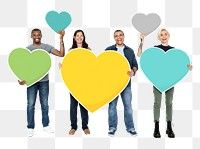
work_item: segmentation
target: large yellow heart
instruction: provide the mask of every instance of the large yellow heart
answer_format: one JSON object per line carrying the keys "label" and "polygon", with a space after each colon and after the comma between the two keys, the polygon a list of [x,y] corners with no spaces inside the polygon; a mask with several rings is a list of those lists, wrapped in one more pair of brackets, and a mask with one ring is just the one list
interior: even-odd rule
{"label": "large yellow heart", "polygon": [[130,68],[128,61],[122,55],[115,51],[106,51],[101,53],[98,57],[89,50],[77,48],[78,49],[71,50],[63,59],[61,71],[63,80],[71,93],[83,106],[91,112],[93,112],[100,108],[109,102],[113,99],[125,88],[128,83],[130,78],[127,73]]}

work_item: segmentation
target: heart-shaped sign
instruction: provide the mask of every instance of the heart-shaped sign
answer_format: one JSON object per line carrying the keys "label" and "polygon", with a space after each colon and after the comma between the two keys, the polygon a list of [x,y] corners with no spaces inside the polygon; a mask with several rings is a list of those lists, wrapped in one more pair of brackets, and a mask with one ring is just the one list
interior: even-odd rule
{"label": "heart-shaped sign", "polygon": [[162,49],[155,47],[148,49],[144,51],[140,59],[140,64],[141,68],[145,75],[153,84],[156,88],[162,92],[163,92],[169,89],[182,80],[184,76],[188,73],[189,70],[187,66],[190,62],[188,55],[183,51],[175,48],[171,49],[166,52],[165,53]]}
{"label": "heart-shaped sign", "polygon": [[8,62],[10,67],[13,72],[18,78],[20,80],[25,80],[27,86],[30,86],[41,79],[42,78],[48,73],[51,66],[51,60],[49,54],[45,51],[41,49],[33,50],[35,51],[31,52],[27,49],[21,48],[15,48],[9,55]]}
{"label": "heart-shaped sign", "polygon": [[70,14],[67,12],[62,12],[59,14],[58,12],[54,11],[49,11],[46,15],[46,21],[49,26],[57,33],[59,30],[63,30],[67,27],[68,27],[71,22],[72,19],[71,18]]}
{"label": "heart-shaped sign", "polygon": [[159,16],[157,14],[153,13],[146,15],[141,13],[137,13],[137,14],[133,16],[132,21],[133,26],[135,27],[138,32],[139,30],[139,32],[144,34],[145,36],[149,34],[155,30],[156,29],[157,29],[161,22],[161,20]]}
{"label": "heart-shaped sign", "polygon": [[130,68],[128,61],[122,55],[115,51],[108,51],[101,53],[97,58],[90,50],[84,49],[74,49],[69,52],[63,59],[61,71],[63,80],[71,93],[85,108],[92,112],[93,112],[100,108],[112,100],[125,88],[128,83],[130,78],[127,73]]}

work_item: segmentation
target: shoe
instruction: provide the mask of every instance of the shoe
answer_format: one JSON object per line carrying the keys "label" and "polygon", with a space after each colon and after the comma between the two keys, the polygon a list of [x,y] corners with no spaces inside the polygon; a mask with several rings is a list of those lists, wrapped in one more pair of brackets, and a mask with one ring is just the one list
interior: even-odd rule
{"label": "shoe", "polygon": [[109,130],[108,135],[112,137],[115,135],[116,130]]}
{"label": "shoe", "polygon": [[48,126],[44,127],[43,126],[43,131],[50,133],[54,133],[54,130]]}
{"label": "shoe", "polygon": [[34,129],[29,128],[28,131],[28,137],[32,137],[34,134]]}
{"label": "shoe", "polygon": [[74,135],[76,130],[75,129],[71,129],[69,132],[69,135]]}
{"label": "shoe", "polygon": [[155,127],[153,136],[156,138],[161,138],[160,132],[159,129],[159,122],[157,120],[155,123]]}
{"label": "shoe", "polygon": [[83,130],[86,135],[89,135],[90,134],[90,130],[89,129],[85,129]]}
{"label": "shoe", "polygon": [[137,136],[137,132],[134,130],[129,131],[127,132],[129,133],[133,136],[136,137]]}
{"label": "shoe", "polygon": [[175,138],[175,135],[172,129],[171,125],[171,121],[167,121],[167,127],[166,134],[167,134],[169,138]]}

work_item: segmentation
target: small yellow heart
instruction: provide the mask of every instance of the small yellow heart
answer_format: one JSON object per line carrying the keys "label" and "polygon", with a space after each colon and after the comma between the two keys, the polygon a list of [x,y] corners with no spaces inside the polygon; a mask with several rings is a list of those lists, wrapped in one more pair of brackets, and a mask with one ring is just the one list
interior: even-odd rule
{"label": "small yellow heart", "polygon": [[91,112],[93,112],[100,108],[109,102],[113,99],[125,88],[128,83],[130,78],[127,73],[130,68],[128,61],[122,55],[115,51],[106,51],[101,53],[98,57],[89,50],[81,48],[76,48],[78,49],[71,50],[63,59],[61,71],[63,80],[71,93],[83,106]]}

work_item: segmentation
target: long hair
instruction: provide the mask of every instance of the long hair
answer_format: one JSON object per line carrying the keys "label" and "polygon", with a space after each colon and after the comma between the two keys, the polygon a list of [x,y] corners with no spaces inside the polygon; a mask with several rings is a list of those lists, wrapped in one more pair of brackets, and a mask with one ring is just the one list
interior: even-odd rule
{"label": "long hair", "polygon": [[75,38],[78,32],[80,32],[84,35],[83,36],[82,48],[84,48],[88,49],[88,45],[85,40],[85,35],[83,31],[81,30],[76,30],[74,33],[74,37],[73,35],[74,39],[73,37],[73,43],[71,48],[69,49],[72,49],[77,48],[77,44],[74,38]]}

